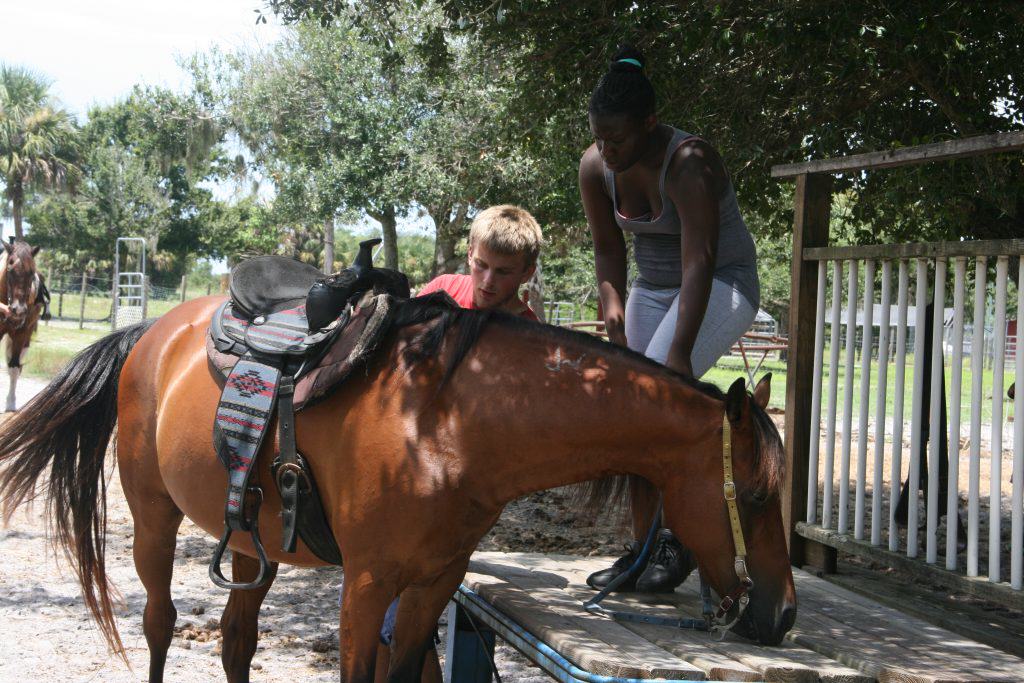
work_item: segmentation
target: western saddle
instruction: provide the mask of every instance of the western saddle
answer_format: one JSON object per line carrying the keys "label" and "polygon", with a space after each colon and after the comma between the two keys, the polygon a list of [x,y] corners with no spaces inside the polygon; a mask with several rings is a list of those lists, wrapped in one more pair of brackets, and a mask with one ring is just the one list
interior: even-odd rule
{"label": "western saddle", "polygon": [[[282,499],[283,551],[295,552],[297,536],[323,561],[340,565],[342,557],[327,522],[310,468],[295,447],[295,413],[327,396],[357,366],[365,362],[388,327],[394,298],[409,298],[409,283],[402,272],[372,267],[372,247],[381,242],[380,238],[363,242],[352,266],[325,277],[314,267],[286,257],[266,256],[243,261],[231,270],[230,299],[213,314],[207,339],[208,360],[222,388],[214,425],[214,441],[218,457],[228,470],[229,482],[225,511],[225,530],[210,563],[209,574],[214,584],[227,589],[254,589],[267,583],[269,566],[258,532],[258,512],[263,496],[261,487],[249,485],[253,465],[275,410],[278,418],[278,452],[270,471]],[[261,567],[253,582],[231,582],[223,576],[220,564],[232,532],[249,532]]]}

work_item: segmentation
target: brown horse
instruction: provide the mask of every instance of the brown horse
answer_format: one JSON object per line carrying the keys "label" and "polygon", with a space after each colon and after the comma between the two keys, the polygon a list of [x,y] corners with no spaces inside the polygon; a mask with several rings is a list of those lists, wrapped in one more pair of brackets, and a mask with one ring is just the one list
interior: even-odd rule
{"label": "brown horse", "polygon": [[7,335],[6,359],[9,375],[9,389],[5,408],[7,412],[16,411],[16,386],[21,373],[24,352],[29,347],[32,336],[35,332],[43,307],[41,298],[42,276],[37,272],[34,259],[40,247],[32,247],[22,239],[9,243],[3,243],[4,251],[0,265],[0,339]]}
{"label": "brown horse", "polygon": [[[723,597],[740,585],[734,567],[734,548],[723,490],[723,419],[730,420],[740,513],[754,587],[737,631],[765,643],[778,643],[794,621],[796,604],[778,498],[783,459],[780,439],[770,419],[737,380],[727,395],[708,385],[688,381],[641,356],[587,336],[492,313],[451,309],[435,300],[413,299],[396,305],[396,320],[370,363],[326,399],[298,416],[297,443],[312,467],[346,569],[339,631],[342,675],[350,683],[372,682],[379,632],[388,603],[401,594],[388,680],[418,680],[438,616],[464,576],[471,553],[509,501],[534,491],[620,473],[643,475],[663,491],[666,523],[693,552],[712,587]],[[170,590],[176,531],[185,514],[216,538],[223,532],[226,473],[214,454],[211,432],[220,390],[208,366],[204,341],[209,320],[220,300],[209,297],[184,303],[155,322],[115,332],[80,353],[45,390],[0,430],[0,496],[7,512],[35,493],[38,478],[49,469],[46,492],[55,533],[75,562],[86,601],[112,647],[120,648],[104,566],[104,455],[116,422],[119,475],[135,522],[134,560],[147,595],[143,629],[150,648],[150,682],[160,682],[176,616]],[[230,681],[248,681],[264,590],[231,591],[222,620],[224,666]],[[295,556],[280,553],[280,500],[267,474],[275,439],[270,438],[253,469],[265,494],[259,520],[270,561],[310,566],[321,564],[301,543]],[[234,580],[253,580],[257,567],[250,539],[235,533],[231,542]]]}

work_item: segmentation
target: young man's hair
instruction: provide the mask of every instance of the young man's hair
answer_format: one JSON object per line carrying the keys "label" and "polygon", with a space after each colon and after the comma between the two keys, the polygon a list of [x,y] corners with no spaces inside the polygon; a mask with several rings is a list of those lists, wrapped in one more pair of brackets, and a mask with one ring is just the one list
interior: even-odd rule
{"label": "young man's hair", "polygon": [[623,114],[642,120],[651,114],[655,113],[656,101],[654,89],[644,72],[645,57],[639,50],[630,45],[622,45],[612,59],[609,69],[601,78],[592,93],[589,105],[589,113],[596,116],[616,115]]}
{"label": "young man's hair", "polygon": [[525,254],[527,268],[537,261],[543,241],[542,231],[535,218],[526,210],[514,205],[496,205],[481,211],[473,220],[470,232],[470,245],[479,243],[496,252],[508,255]]}

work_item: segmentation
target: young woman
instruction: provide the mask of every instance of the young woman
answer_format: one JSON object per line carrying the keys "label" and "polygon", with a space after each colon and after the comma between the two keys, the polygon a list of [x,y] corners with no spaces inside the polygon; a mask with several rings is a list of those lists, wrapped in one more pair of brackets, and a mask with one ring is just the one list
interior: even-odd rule
{"label": "young woman", "polygon": [[[595,140],[580,160],[579,179],[582,200],[595,248],[595,262],[604,321],[611,340],[642,353],[688,377],[699,378],[750,328],[760,304],[754,242],[739,212],[733,186],[717,152],[706,140],[657,121],[654,90],[644,71],[645,59],[637,49],[622,47],[592,93],[589,108],[589,124]],[[661,531],[649,565],[631,587],[647,592],[670,591],[692,570],[692,561],[666,530]],[[631,482],[634,537],[642,540],[657,508],[657,493],[643,480]],[[595,588],[603,587],[635,560],[640,544],[635,540],[612,568],[592,575],[588,582]],[[627,252],[624,233],[631,233],[638,275],[626,297]]]}

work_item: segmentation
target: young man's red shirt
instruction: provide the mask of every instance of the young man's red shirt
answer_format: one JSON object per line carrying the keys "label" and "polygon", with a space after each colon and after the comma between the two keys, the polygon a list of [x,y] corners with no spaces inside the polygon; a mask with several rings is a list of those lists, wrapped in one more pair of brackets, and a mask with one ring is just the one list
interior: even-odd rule
{"label": "young man's red shirt", "polygon": [[[420,296],[439,291],[445,291],[453,298],[460,307],[470,309],[477,309],[473,297],[473,284],[471,275],[453,274],[445,274],[437,277],[422,288],[416,295]],[[531,320],[538,321],[537,317],[528,306],[519,315]]]}

